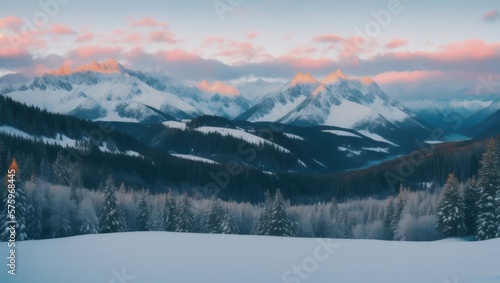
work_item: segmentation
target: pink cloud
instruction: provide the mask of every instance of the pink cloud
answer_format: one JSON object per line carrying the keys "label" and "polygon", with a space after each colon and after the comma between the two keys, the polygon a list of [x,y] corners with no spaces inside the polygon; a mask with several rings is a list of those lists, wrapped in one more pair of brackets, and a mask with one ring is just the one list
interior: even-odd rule
{"label": "pink cloud", "polygon": [[258,33],[256,32],[251,32],[247,33],[247,35],[248,39],[252,40],[256,38],[258,35]]}
{"label": "pink cloud", "polygon": [[408,44],[407,40],[403,39],[392,39],[392,40],[385,44],[384,46],[389,49],[393,49],[398,48],[404,46],[406,46]]}
{"label": "pink cloud", "polygon": [[88,46],[72,49],[68,54],[69,59],[73,60],[81,64],[86,63],[93,60],[101,60],[111,58],[116,58],[120,57],[121,49],[118,47],[106,47]]}
{"label": "pink cloud", "polygon": [[499,12],[496,10],[491,10],[487,12],[482,16],[482,17],[484,21],[491,23],[497,20],[500,16]]}
{"label": "pink cloud", "polygon": [[21,30],[21,28],[24,22],[22,19],[15,17],[12,16],[8,16],[8,17],[1,19],[0,20],[0,27],[10,29],[16,32],[20,32]]}
{"label": "pink cloud", "polygon": [[323,35],[317,36],[313,38],[313,42],[320,43],[339,43],[343,41],[343,37],[333,34],[327,34]]}
{"label": "pink cloud", "polygon": [[217,81],[212,84],[205,80],[203,80],[196,86],[202,91],[214,94],[218,93],[222,95],[233,96],[237,96],[240,94],[238,90],[232,86],[230,85],[225,84],[219,81]]}
{"label": "pink cloud", "polygon": [[132,26],[139,27],[144,27],[163,28],[168,28],[168,23],[164,22],[157,21],[154,19],[150,17],[146,17],[132,22]]}
{"label": "pink cloud", "polygon": [[391,84],[395,83],[402,84],[417,84],[425,80],[431,79],[435,79],[444,75],[442,71],[420,71],[400,72],[396,72],[392,71],[388,72],[381,73],[375,76],[374,79],[377,83],[384,84]]}
{"label": "pink cloud", "polygon": [[175,50],[164,51],[160,53],[165,60],[168,61],[190,61],[199,60],[200,58],[198,55],[187,52],[183,50],[177,49],[173,49]]}
{"label": "pink cloud", "polygon": [[122,40],[126,43],[138,44],[142,42],[143,38],[141,34],[137,33],[132,33],[128,35]]}
{"label": "pink cloud", "polygon": [[165,43],[174,44],[178,42],[178,41],[173,33],[169,31],[154,31],[150,33],[149,32],[148,38],[147,36],[149,42],[152,43]]}
{"label": "pink cloud", "polygon": [[95,35],[89,32],[87,32],[77,37],[75,40],[78,43],[84,43],[92,41],[95,37]]}

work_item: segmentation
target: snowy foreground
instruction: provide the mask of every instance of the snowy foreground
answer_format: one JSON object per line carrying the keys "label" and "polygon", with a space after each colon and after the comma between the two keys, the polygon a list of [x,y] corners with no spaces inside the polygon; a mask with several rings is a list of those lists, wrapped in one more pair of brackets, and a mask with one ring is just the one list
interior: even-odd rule
{"label": "snowy foreground", "polygon": [[[288,238],[155,232],[137,232],[116,234],[90,235],[59,239],[17,242],[17,276],[8,275],[6,265],[2,263],[3,271],[0,275],[0,282],[46,283],[100,283],[170,283],[174,282],[201,283],[210,282],[221,283],[310,282],[432,283],[500,282],[500,239],[478,242],[469,242],[459,239],[451,239],[433,242],[391,242],[368,240],[326,240],[303,238]],[[0,242],[2,255],[8,255],[7,243]]]}

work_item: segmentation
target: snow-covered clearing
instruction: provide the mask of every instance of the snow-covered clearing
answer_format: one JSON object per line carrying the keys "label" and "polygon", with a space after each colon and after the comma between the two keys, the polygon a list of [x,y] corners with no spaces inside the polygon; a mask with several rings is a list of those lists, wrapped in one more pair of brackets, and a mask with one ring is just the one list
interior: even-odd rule
{"label": "snow-covered clearing", "polygon": [[[131,232],[118,234],[89,235],[58,239],[17,242],[17,276],[8,275],[6,266],[0,274],[0,282],[25,283],[47,282],[54,283],[87,283],[91,282],[116,283],[199,283],[248,283],[305,282],[316,283],[336,282],[369,283],[456,283],[500,283],[500,239],[477,242],[468,242],[457,238],[433,242],[397,242],[370,240],[351,240],[296,238],[153,232]],[[0,252],[7,256],[7,243],[0,242]]]}

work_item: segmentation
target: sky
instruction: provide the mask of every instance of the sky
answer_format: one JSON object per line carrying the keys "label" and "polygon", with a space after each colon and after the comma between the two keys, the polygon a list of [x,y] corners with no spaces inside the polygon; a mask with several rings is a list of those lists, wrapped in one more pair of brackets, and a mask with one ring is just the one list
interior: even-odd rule
{"label": "sky", "polygon": [[271,0],[230,0],[138,1],[116,0],[101,1],[53,0],[21,1],[3,1],[0,6],[0,76],[10,73],[22,73],[29,76],[38,76],[64,65],[75,67],[96,60],[115,59],[128,68],[145,71],[163,71],[173,77],[190,80],[226,81],[259,78],[290,80],[297,72],[308,72],[320,79],[339,68],[349,76],[370,76],[390,95],[401,100],[433,99],[496,94],[500,92],[500,1],[371,0],[365,1]]}

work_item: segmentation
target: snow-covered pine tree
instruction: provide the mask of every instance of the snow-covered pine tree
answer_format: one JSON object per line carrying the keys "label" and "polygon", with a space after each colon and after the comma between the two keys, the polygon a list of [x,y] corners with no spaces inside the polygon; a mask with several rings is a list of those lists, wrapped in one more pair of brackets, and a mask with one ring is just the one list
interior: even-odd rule
{"label": "snow-covered pine tree", "polygon": [[392,229],[395,236],[398,229],[399,223],[402,217],[402,215],[406,202],[405,190],[401,185],[399,194],[398,195],[395,201],[394,216],[392,222]]}
{"label": "snow-covered pine tree", "polygon": [[121,214],[121,210],[117,202],[116,195],[116,189],[113,178],[109,176],[106,182],[104,192],[104,202],[101,210],[99,222],[100,232],[102,233],[106,233],[121,232],[125,231],[125,222],[123,217]]}
{"label": "snow-covered pine tree", "polygon": [[239,232],[238,226],[236,224],[231,214],[228,209],[224,209],[226,210],[223,210],[223,215],[221,225],[221,233],[224,234],[238,234]]}
{"label": "snow-covered pine tree", "polygon": [[387,200],[384,206],[384,216],[383,220],[384,228],[384,239],[387,240],[394,240],[394,232],[392,224],[394,217],[394,200],[392,196],[390,196]]}
{"label": "snow-covered pine tree", "polygon": [[332,236],[332,224],[331,219],[329,219],[328,214],[323,211],[321,211],[317,217],[317,218],[313,220],[313,236],[316,238],[327,238]]}
{"label": "snow-covered pine tree", "polygon": [[20,241],[28,239],[26,223],[27,209],[28,204],[27,203],[26,196],[19,178],[20,174],[18,165],[16,160],[14,157],[8,169],[9,171],[14,173],[11,179],[7,173],[4,180],[5,184],[2,197],[2,216],[4,217],[1,222],[0,240],[8,241],[10,233],[8,229],[10,225],[6,218],[9,214],[9,189],[14,187],[14,194],[15,198],[14,200],[15,210],[14,219],[8,219],[11,220],[15,220],[16,222],[15,226],[16,240]]}
{"label": "snow-covered pine tree", "polygon": [[177,227],[177,211],[176,202],[171,191],[170,190],[168,194],[167,192],[164,208],[163,214],[163,218],[164,230],[172,232],[176,231]]}
{"label": "snow-covered pine tree", "polygon": [[500,188],[500,168],[494,140],[492,138],[488,145],[485,153],[483,153],[480,163],[481,167],[478,172],[478,180],[477,184],[480,196],[477,204],[478,212],[476,232],[476,236],[478,240],[485,240],[494,238],[497,234],[499,224],[497,220],[496,212],[497,204],[495,199]]}
{"label": "snow-covered pine tree", "polygon": [[205,229],[207,233],[219,234],[222,233],[222,223],[224,216],[224,212],[223,208],[219,205],[218,201],[214,198],[212,200],[211,208],[206,221]]}
{"label": "snow-covered pine tree", "polygon": [[286,210],[285,201],[279,189],[278,189],[275,194],[272,208],[269,221],[269,231],[268,235],[285,237],[289,237],[294,235],[294,228],[291,220]]}
{"label": "snow-covered pine tree", "polygon": [[36,178],[31,178],[25,185],[27,196],[27,202],[30,204],[27,208],[26,224],[27,228],[27,234],[29,237],[29,239],[41,239],[42,235],[42,226],[43,228],[42,219],[43,211],[46,206],[45,194],[40,188],[39,184],[37,182]]}
{"label": "snow-covered pine tree", "polygon": [[176,232],[195,232],[194,225],[194,215],[191,210],[191,205],[187,195],[183,195],[180,200],[176,223],[177,223]]}
{"label": "snow-covered pine tree", "polygon": [[446,237],[460,237],[465,236],[467,232],[467,228],[465,224],[465,205],[463,197],[460,192],[458,180],[455,178],[454,174],[450,174],[444,186],[439,199],[438,204],[437,218],[438,222],[436,227],[441,234]]}
{"label": "snow-covered pine tree", "polygon": [[479,192],[477,188],[477,182],[474,176],[467,181],[464,186],[463,193],[465,208],[464,215],[465,213],[465,224],[467,228],[467,235],[476,235],[476,221],[478,213],[478,209],[476,205],[479,198]]}
{"label": "snow-covered pine tree", "polygon": [[497,189],[496,200],[496,211],[497,227],[498,227],[496,235],[497,238],[500,238],[500,188],[498,191]]}
{"label": "snow-covered pine tree", "polygon": [[349,239],[353,237],[353,226],[352,222],[346,212],[342,211],[339,214],[338,227],[337,225],[339,239],[340,238],[347,239]]}
{"label": "snow-covered pine tree", "polygon": [[269,235],[270,225],[270,221],[273,205],[273,199],[270,194],[267,190],[266,194],[264,206],[262,213],[260,214],[258,218],[255,226],[256,234],[259,235]]}
{"label": "snow-covered pine tree", "polygon": [[148,202],[148,197],[149,195],[147,191],[143,189],[141,193],[138,205],[138,230],[141,231],[149,231],[150,229],[149,225],[150,215],[150,210]]}
{"label": "snow-covered pine tree", "polygon": [[90,198],[84,198],[78,207],[77,212],[77,220],[80,225],[78,229],[78,234],[82,235],[87,234],[94,234],[98,233],[99,229],[99,220],[96,214],[95,208]]}

